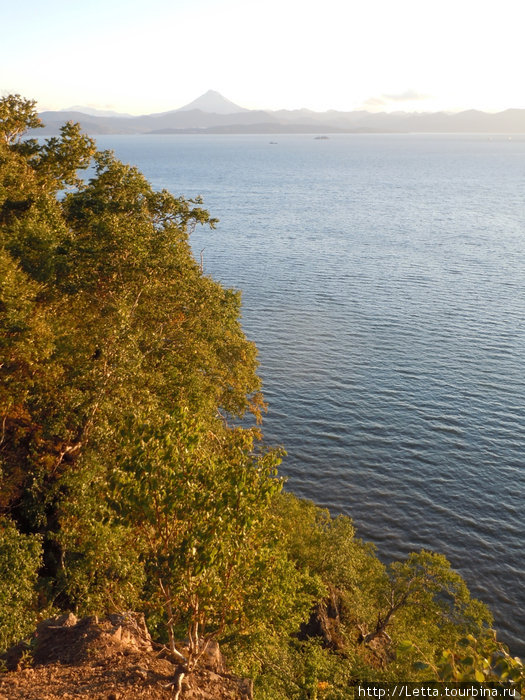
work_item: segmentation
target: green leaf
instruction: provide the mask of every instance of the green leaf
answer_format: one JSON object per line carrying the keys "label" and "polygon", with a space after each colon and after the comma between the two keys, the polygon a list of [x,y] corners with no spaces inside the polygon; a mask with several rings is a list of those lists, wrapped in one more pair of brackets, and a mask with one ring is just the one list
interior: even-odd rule
{"label": "green leaf", "polygon": [[419,661],[418,661],[413,664],[413,668],[417,670],[426,670],[430,668],[430,665],[427,663]]}

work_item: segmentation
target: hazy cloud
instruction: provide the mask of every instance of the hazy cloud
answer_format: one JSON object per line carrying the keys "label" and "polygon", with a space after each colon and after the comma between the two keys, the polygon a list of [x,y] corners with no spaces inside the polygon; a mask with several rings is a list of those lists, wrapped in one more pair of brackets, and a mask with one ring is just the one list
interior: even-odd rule
{"label": "hazy cloud", "polygon": [[392,94],[384,93],[379,96],[372,96],[363,102],[362,107],[366,109],[375,109],[384,108],[393,103],[398,103],[420,101],[428,100],[431,96],[427,94],[421,93],[414,90],[406,90],[405,92]]}
{"label": "hazy cloud", "polygon": [[371,97],[364,101],[362,106],[366,108],[377,108],[386,106],[387,102],[381,97]]}
{"label": "hazy cloud", "polygon": [[404,101],[416,101],[429,99],[430,95],[419,93],[414,90],[408,90],[404,92],[396,94],[385,94],[381,96],[389,101],[403,102]]}
{"label": "hazy cloud", "polygon": [[102,110],[114,110],[118,107],[114,104],[102,104],[89,102],[85,105],[93,109]]}

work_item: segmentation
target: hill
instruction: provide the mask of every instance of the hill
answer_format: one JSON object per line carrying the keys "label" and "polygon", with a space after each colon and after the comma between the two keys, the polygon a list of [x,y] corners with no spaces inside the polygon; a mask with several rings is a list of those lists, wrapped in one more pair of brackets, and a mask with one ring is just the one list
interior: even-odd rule
{"label": "hill", "polygon": [[361,110],[346,112],[331,110],[322,113],[304,109],[296,110],[249,110],[234,103],[217,92],[210,90],[183,107],[162,113],[138,116],[114,115],[89,108],[76,108],[72,110],[41,112],[40,116],[46,126],[42,133],[57,133],[66,119],[79,122],[84,130],[90,134],[203,133],[404,133],[482,133],[525,134],[525,109],[510,109],[495,114],[472,110],[464,111],[456,114],[444,112],[429,113],[385,112],[373,113]]}

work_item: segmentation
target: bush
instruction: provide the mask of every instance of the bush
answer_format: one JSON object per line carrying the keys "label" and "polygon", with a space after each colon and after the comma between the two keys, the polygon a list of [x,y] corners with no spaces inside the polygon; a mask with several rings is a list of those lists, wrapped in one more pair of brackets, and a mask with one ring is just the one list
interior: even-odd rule
{"label": "bush", "polygon": [[0,520],[0,569],[2,573],[0,579],[0,650],[4,650],[13,644],[21,640],[33,630],[36,621],[35,604],[35,586],[38,570],[41,564],[41,542],[38,536],[20,534],[12,522],[5,518]]}

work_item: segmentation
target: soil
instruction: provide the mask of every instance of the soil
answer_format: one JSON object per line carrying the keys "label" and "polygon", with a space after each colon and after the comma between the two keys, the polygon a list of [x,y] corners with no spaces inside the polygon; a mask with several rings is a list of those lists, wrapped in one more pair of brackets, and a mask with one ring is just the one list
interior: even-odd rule
{"label": "soil", "polygon": [[[72,615],[66,615],[41,622],[30,644],[20,644],[8,651],[4,658],[8,671],[0,675],[0,700],[71,700],[79,698],[89,698],[93,700],[123,700],[127,699],[172,700],[176,697],[177,679],[182,669],[154,648],[142,617],[131,615],[112,615],[101,621],[96,618],[77,619]],[[209,649],[200,667],[182,679],[179,700],[252,700],[252,684],[250,680],[237,678],[226,671],[218,645],[214,644]]]}

